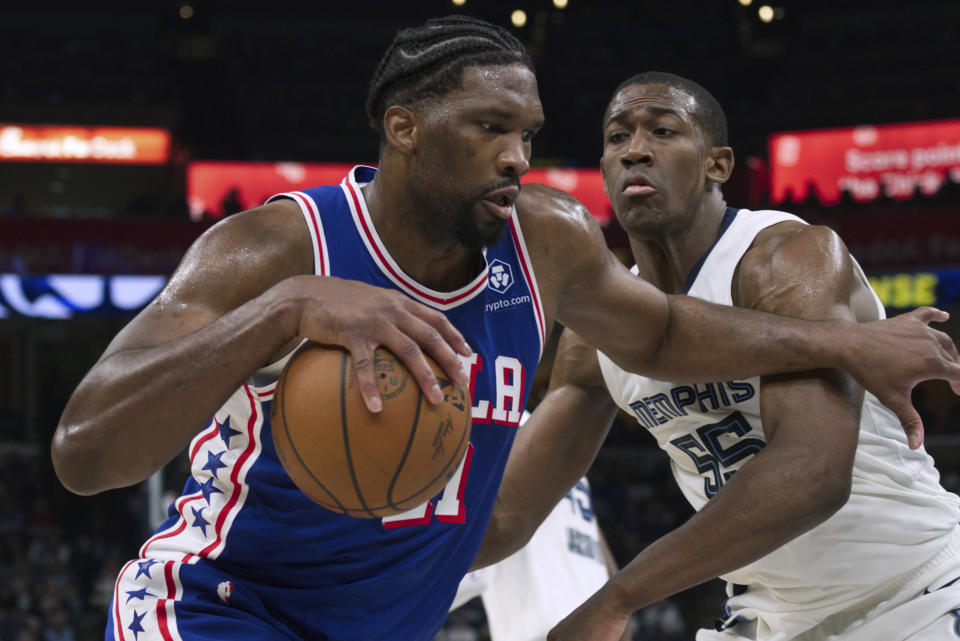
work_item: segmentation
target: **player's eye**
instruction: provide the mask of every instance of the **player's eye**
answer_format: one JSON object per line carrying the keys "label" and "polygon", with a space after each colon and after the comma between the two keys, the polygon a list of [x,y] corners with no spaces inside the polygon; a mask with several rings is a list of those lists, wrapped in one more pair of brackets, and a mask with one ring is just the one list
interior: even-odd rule
{"label": "player's eye", "polygon": [[621,142],[625,140],[628,136],[625,132],[614,132],[609,134],[606,141],[610,144],[616,144]]}
{"label": "player's eye", "polygon": [[478,124],[486,131],[492,133],[504,133],[504,128],[500,124],[486,121],[482,121]]}

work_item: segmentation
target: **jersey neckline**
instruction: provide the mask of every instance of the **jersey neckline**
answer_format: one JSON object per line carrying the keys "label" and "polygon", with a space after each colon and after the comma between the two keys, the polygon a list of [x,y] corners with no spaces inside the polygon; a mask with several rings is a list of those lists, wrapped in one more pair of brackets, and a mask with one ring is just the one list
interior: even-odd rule
{"label": "jersey neckline", "polygon": [[711,245],[698,260],[690,271],[682,290],[682,294],[687,295],[699,274],[706,260],[710,254],[734,220],[739,210],[731,207],[726,207],[717,236]]}
{"label": "jersey neckline", "polygon": [[489,267],[486,255],[486,247],[483,251],[484,265],[480,273],[465,286],[449,292],[443,292],[426,287],[404,272],[385,247],[373,223],[361,190],[362,186],[372,181],[377,168],[363,165],[356,165],[341,184],[358,231],[371,257],[384,275],[402,290],[417,300],[437,309],[446,310],[460,305],[472,299],[486,288]]}

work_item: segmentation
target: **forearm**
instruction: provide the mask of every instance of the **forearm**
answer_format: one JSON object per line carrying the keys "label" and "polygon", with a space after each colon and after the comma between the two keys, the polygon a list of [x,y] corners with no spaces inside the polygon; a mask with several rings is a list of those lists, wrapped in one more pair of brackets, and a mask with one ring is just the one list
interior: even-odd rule
{"label": "forearm", "polygon": [[660,380],[687,381],[736,380],[758,375],[801,371],[829,367],[844,369],[859,366],[851,354],[866,350],[862,325],[853,322],[806,320],[708,302],[691,296],[667,295],[632,275],[623,276],[618,270],[608,270],[604,287],[594,283],[575,289],[575,303],[558,309],[558,320],[575,331],[625,370]]}
{"label": "forearm", "polygon": [[648,546],[597,593],[597,598],[613,601],[619,611],[627,613],[754,562],[824,521],[842,505],[845,496],[818,488],[806,494],[796,489],[810,486],[813,475],[810,468],[791,460],[787,453],[765,452],[752,460],[732,477],[718,494],[686,523]]}
{"label": "forearm", "polygon": [[858,342],[855,330],[856,323],[836,320],[824,321],[804,320],[741,308],[717,305],[687,296],[668,296],[669,318],[651,364],[653,377],[663,380],[735,380],[757,375],[803,371],[827,367],[845,368],[848,363],[848,346]]}
{"label": "forearm", "polygon": [[522,425],[512,450],[489,524],[473,567],[485,567],[505,558],[523,547],[554,507],[588,470],[609,430],[617,409],[603,388],[584,390],[569,385],[551,391],[526,423]]}
{"label": "forearm", "polygon": [[298,333],[294,303],[270,292],[250,301],[200,329],[173,340],[145,348],[121,350],[104,358],[88,373],[67,404],[51,448],[55,469],[64,486],[78,493],[89,494],[142,481],[171,460],[200,431],[235,389]]}

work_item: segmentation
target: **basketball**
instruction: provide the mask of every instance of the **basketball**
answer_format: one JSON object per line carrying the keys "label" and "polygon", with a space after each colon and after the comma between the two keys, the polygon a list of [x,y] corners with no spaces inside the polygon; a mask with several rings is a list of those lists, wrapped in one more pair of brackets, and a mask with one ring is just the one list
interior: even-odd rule
{"label": "basketball", "polygon": [[425,399],[416,379],[390,351],[379,347],[374,353],[374,370],[383,404],[381,413],[368,412],[360,392],[351,355],[341,348],[308,343],[289,360],[277,384],[272,412],[273,441],[280,462],[299,489],[322,507],[348,516],[372,518],[399,514],[420,505],[441,491],[458,467],[468,445],[471,426],[471,400],[468,391],[454,385],[428,355],[427,360],[435,372],[445,400],[436,406]]}

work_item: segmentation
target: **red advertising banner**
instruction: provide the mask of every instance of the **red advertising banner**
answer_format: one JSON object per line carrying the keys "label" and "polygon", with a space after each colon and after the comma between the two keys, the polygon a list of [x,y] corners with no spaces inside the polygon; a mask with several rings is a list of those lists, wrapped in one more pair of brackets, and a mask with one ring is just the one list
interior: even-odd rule
{"label": "red advertising banner", "polygon": [[170,134],[167,130],[156,128],[136,128],[0,124],[0,161],[39,162],[68,162],[138,164],[162,164],[167,162],[170,156]]}
{"label": "red advertising banner", "polygon": [[[353,165],[349,164],[305,163],[283,162],[278,163],[198,161],[189,163],[187,170],[187,196],[191,218],[198,221],[205,215],[215,218],[262,204],[267,198],[277,193],[322,185],[339,184]],[[600,169],[551,169],[532,169],[523,179],[523,183],[543,183],[570,193],[580,200],[603,225],[614,216],[604,191]]]}
{"label": "red advertising banner", "polygon": [[938,121],[811,131],[778,133],[769,137],[769,150],[771,165],[771,200],[776,203],[787,201],[801,202],[813,191],[823,204],[833,204],[840,200],[844,190],[849,191],[854,200],[866,203],[883,195],[900,200],[912,198],[918,191],[926,195],[933,195],[949,180],[960,183],[960,120]]}
{"label": "red advertising banner", "polygon": [[186,177],[187,199],[191,219],[200,220],[204,215],[214,218],[220,218],[231,213],[261,205],[268,198],[274,194],[322,185],[339,184],[353,165],[343,164],[280,162],[276,163],[231,161],[195,161],[188,164]]}

